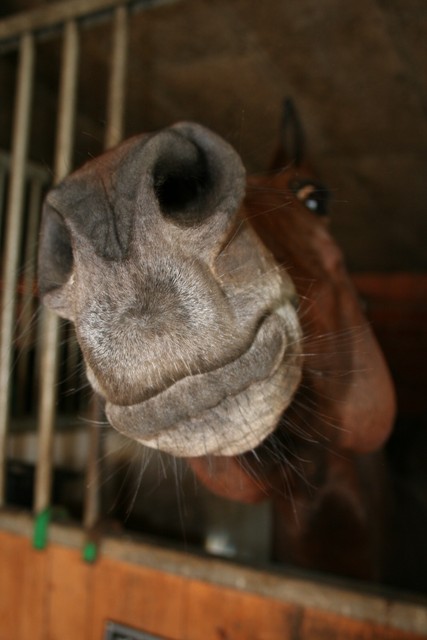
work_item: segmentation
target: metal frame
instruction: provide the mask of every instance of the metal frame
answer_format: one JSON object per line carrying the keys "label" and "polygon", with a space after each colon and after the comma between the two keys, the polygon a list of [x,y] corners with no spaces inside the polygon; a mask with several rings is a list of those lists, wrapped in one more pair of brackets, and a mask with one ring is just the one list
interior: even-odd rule
{"label": "metal frame", "polygon": [[10,400],[10,375],[12,364],[13,342],[18,275],[19,249],[22,230],[22,222],[24,198],[25,174],[30,124],[35,51],[34,46],[34,37],[28,32],[21,36],[16,91],[16,104],[12,143],[12,154],[10,174],[10,183],[7,210],[3,275],[0,350],[0,506],[4,505],[5,486],[6,435],[8,424]]}
{"label": "metal frame", "polygon": [[0,21],[0,52],[18,48],[20,39],[23,33],[31,32],[36,39],[45,39],[56,37],[62,29],[63,24],[71,20],[77,20],[81,26],[90,25],[96,22],[109,20],[113,9],[123,7],[129,12],[152,9],[164,5],[174,4],[180,0],[65,0],[38,8],[32,11],[23,12]]}
{"label": "metal frame", "polygon": [[165,638],[157,635],[148,634],[148,633],[134,629],[112,622],[107,622],[106,627],[104,639],[107,640],[166,640]]}
{"label": "metal frame", "polygon": [[[1,336],[0,343],[0,508],[5,506],[6,458],[12,385],[12,372],[16,334],[18,294],[18,275],[28,183],[30,179],[31,237],[26,243],[26,255],[33,264],[22,283],[23,294],[30,310],[34,276],[35,244],[34,240],[39,218],[42,183],[30,177],[38,171],[28,160],[28,144],[31,127],[31,113],[37,41],[52,38],[62,38],[62,54],[53,175],[53,183],[57,183],[66,176],[72,164],[76,110],[76,91],[79,69],[81,28],[90,26],[101,21],[110,21],[112,30],[112,46],[104,144],[105,149],[121,141],[123,131],[129,12],[143,9],[150,9],[177,0],[65,0],[27,12],[20,13],[0,21],[0,53],[17,49],[19,62],[16,84],[15,111],[11,160],[0,154],[0,197],[8,190],[1,284],[2,309],[0,319]],[[39,387],[38,410],[38,453],[34,499],[34,512],[39,514],[48,508],[51,500],[52,458],[57,401],[59,351],[61,324],[53,313],[44,308],[38,326],[38,345],[37,352]],[[88,487],[85,502],[84,525],[88,530],[94,527],[99,517],[99,476],[97,464],[101,447],[100,430],[93,426],[87,468]],[[18,366],[18,378],[23,381],[28,373],[27,365],[23,357]],[[99,414],[99,408],[94,401],[90,415],[95,422]],[[78,363],[77,346],[69,348],[74,351],[70,359]],[[28,320],[28,313],[23,313],[20,324]]]}

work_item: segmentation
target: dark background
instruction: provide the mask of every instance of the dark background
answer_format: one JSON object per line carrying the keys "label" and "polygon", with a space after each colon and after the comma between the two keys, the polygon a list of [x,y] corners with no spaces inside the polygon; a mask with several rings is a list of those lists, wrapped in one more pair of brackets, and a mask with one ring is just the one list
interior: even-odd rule
{"label": "dark background", "polygon": [[[425,0],[357,0],[344,3],[338,0],[182,0],[178,3],[132,15],[127,85],[126,134],[159,128],[181,119],[196,120],[214,129],[236,146],[250,172],[266,170],[275,146],[283,97],[292,95],[298,107],[306,130],[312,160],[333,195],[332,229],[344,248],[351,271],[425,271],[427,267],[427,51],[427,6]],[[79,164],[102,149],[109,57],[111,49],[110,28],[105,24],[82,33],[75,163]],[[38,46],[34,121],[32,131],[31,158],[49,165],[52,161],[60,48],[57,40]],[[4,93],[1,98],[0,147],[9,148],[16,54],[9,54],[0,61],[0,78]],[[46,0],[2,0],[0,16],[47,4]]]}

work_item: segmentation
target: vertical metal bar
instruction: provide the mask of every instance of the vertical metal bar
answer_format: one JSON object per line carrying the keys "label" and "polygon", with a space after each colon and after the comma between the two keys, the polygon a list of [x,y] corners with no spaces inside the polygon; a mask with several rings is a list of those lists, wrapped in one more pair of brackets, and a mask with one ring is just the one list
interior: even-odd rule
{"label": "vertical metal bar", "polygon": [[[28,330],[32,317],[32,307],[26,303],[34,300],[35,292],[36,265],[37,253],[38,234],[43,193],[43,184],[39,177],[33,177],[30,183],[28,219],[26,228],[25,249],[24,247],[25,266],[22,285],[23,303],[22,313],[20,320],[23,330],[26,334],[30,334]],[[28,342],[32,342],[30,335]],[[27,342],[25,338],[23,342]]]}
{"label": "vertical metal bar", "polygon": [[65,412],[72,413],[77,403],[76,392],[79,386],[79,377],[80,349],[76,338],[74,329],[70,324],[67,328],[67,340],[65,378],[66,383],[64,408]]}
{"label": "vertical metal bar", "polygon": [[43,187],[43,183],[40,177],[34,176],[31,180],[29,193],[28,216],[26,230],[24,254],[25,264],[23,275],[21,297],[21,309],[17,322],[19,329],[19,342],[20,356],[17,364],[18,400],[20,406],[25,407],[26,402],[23,394],[29,393],[30,385],[29,377],[30,371],[29,354],[35,340],[35,329],[33,321],[35,305],[36,252]]}
{"label": "vertical metal bar", "polygon": [[87,530],[93,530],[99,520],[100,514],[100,465],[99,461],[102,454],[102,422],[104,414],[102,404],[99,397],[93,394],[90,409],[90,421],[89,434],[90,442],[86,473],[86,483],[83,525]]}
{"label": "vertical metal bar", "polygon": [[120,6],[115,9],[113,25],[113,41],[111,67],[108,99],[107,106],[107,121],[105,137],[105,148],[109,148],[117,144],[122,139],[123,135],[125,85],[128,42],[128,11],[126,6]]}
{"label": "vertical metal bar", "polygon": [[71,20],[65,24],[64,31],[64,38],[62,58],[61,77],[61,82],[59,96],[59,104],[54,173],[54,181],[58,182],[64,178],[70,171],[72,166],[72,158],[74,143],[75,110],[77,99],[77,85],[79,54],[79,32],[76,20]]}
{"label": "vertical metal bar", "polygon": [[[39,426],[39,445],[35,488],[34,509],[37,514],[49,506],[51,492],[53,435],[56,413],[58,356],[59,324],[57,316],[51,311],[44,309],[43,314],[42,335],[41,339],[42,349],[40,364],[40,399],[38,420]],[[72,160],[79,51],[79,38],[77,21],[71,20],[65,24],[64,31],[57,131],[54,174],[55,182],[61,180],[71,168]]]}
{"label": "vertical metal bar", "polygon": [[3,224],[5,205],[5,198],[6,182],[7,172],[6,168],[0,165],[0,247],[1,245],[3,230]]}
{"label": "vertical metal bar", "polygon": [[[119,143],[123,136],[126,67],[128,43],[128,14],[126,6],[120,6],[115,9],[113,24],[113,42],[107,108],[107,119],[104,145],[106,149]],[[94,528],[100,516],[100,476],[99,461],[102,451],[102,431],[100,427],[100,423],[103,417],[103,412],[99,399],[94,395],[92,399],[90,411],[91,417],[90,435],[91,445],[87,466],[87,479],[84,510],[84,527],[89,530]]]}
{"label": "vertical metal bar", "polygon": [[7,225],[4,255],[0,350],[0,507],[5,501],[6,436],[9,416],[10,394],[10,375],[13,352],[14,319],[18,273],[20,240],[22,228],[22,216],[24,200],[25,169],[28,147],[35,52],[33,34],[27,33],[21,37],[17,82],[14,125],[13,126],[11,171],[7,213]]}

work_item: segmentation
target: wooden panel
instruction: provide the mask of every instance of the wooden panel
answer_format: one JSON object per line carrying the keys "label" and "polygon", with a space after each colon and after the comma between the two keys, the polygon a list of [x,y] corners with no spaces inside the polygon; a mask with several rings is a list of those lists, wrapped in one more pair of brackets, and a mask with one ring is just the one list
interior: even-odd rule
{"label": "wooden panel", "polygon": [[298,640],[407,640],[426,640],[426,635],[415,634],[405,631],[377,625],[366,621],[357,620],[325,612],[313,610],[305,610],[304,617],[299,632],[297,636]]}
{"label": "wooden panel", "polygon": [[96,580],[92,596],[91,627],[93,640],[101,638],[107,620],[113,621],[175,640],[183,638],[183,624],[185,609],[185,597],[187,581],[175,575],[151,570],[144,567],[122,563],[103,557],[98,562],[96,568]]}
{"label": "wooden panel", "polygon": [[11,637],[16,637],[20,640],[46,640],[46,629],[48,609],[48,602],[47,597],[50,561],[49,555],[45,552],[35,551],[32,547],[30,539],[21,539],[21,546],[22,560],[25,566],[23,578],[18,596],[21,613],[20,617],[15,617],[15,624],[17,627],[17,635]]}
{"label": "wooden panel", "polygon": [[10,638],[25,640],[31,637],[32,640],[45,640],[46,616],[46,596],[49,558],[47,554],[34,551],[29,540],[24,537],[13,536],[0,531],[0,640],[10,640]]}
{"label": "wooden panel", "polygon": [[24,579],[25,562],[22,552],[22,539],[9,536],[0,532],[0,640],[4,640],[14,637],[16,629],[17,604],[19,600],[19,596]]}
{"label": "wooden panel", "polygon": [[243,592],[194,581],[190,586],[188,597],[187,626],[185,640],[286,640],[286,638],[297,640],[294,630],[301,615],[301,608],[297,606],[272,600]]}
{"label": "wooden panel", "polygon": [[185,640],[346,640],[425,640],[425,635],[413,634],[406,631],[384,627],[367,621],[357,620],[322,611],[305,609],[299,606],[242,592],[195,582],[190,587],[187,617],[188,624]]}
{"label": "wooden panel", "polygon": [[61,640],[76,638],[87,640],[91,637],[90,621],[89,615],[91,606],[93,577],[93,567],[82,560],[81,554],[76,550],[50,545],[47,552],[50,557],[51,568],[48,587],[45,593],[48,609],[47,633],[46,637]]}
{"label": "wooden panel", "polygon": [[[108,620],[151,633],[168,640],[422,640],[427,634],[414,633],[355,618],[245,591],[245,581],[243,577],[241,589],[223,586],[102,556],[94,565],[84,563],[78,550],[51,543],[45,551],[35,551],[26,537],[0,531],[0,640],[102,640]],[[421,619],[424,611],[420,609],[418,629],[422,631]],[[378,600],[372,604],[372,612],[382,604]],[[393,601],[389,601],[389,612],[393,610]],[[307,591],[317,587],[310,583]],[[368,605],[365,614],[370,615]]]}

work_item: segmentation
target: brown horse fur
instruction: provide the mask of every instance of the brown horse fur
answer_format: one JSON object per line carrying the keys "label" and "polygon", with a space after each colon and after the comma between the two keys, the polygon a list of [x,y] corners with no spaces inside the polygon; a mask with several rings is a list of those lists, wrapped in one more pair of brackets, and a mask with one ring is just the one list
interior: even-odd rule
{"label": "brown horse fur", "polygon": [[[322,193],[301,158],[271,175],[249,179],[244,202],[245,176],[239,157],[227,143],[197,124],[181,123],[154,135],[135,137],[85,165],[49,193],[44,209],[39,262],[40,289],[45,304],[74,323],[92,387],[105,399],[107,418],[116,429],[145,445],[187,458],[192,469],[214,493],[251,503],[271,496],[276,504],[276,555],[279,559],[360,577],[371,577],[376,571],[380,482],[377,453],[390,432],[394,414],[394,392],[383,357],[361,311],[340,252],[330,235],[324,217],[312,211]],[[283,148],[277,158],[283,162]]]}

